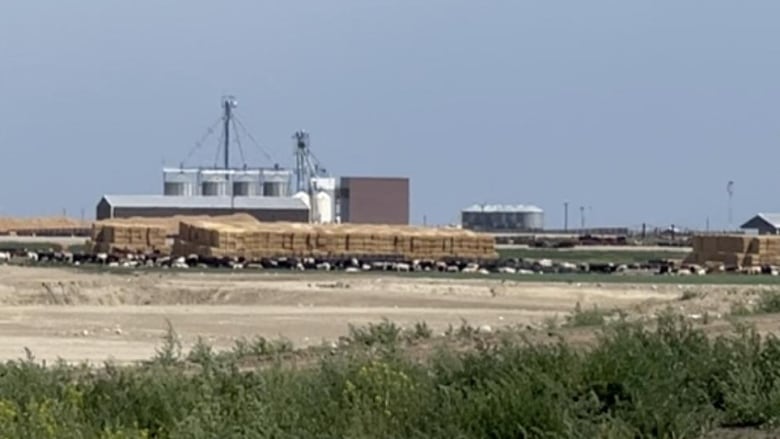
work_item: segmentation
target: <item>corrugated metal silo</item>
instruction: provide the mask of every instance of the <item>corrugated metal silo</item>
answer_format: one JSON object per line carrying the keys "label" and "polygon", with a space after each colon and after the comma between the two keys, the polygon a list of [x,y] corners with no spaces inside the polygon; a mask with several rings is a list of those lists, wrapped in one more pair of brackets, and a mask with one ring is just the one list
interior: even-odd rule
{"label": "corrugated metal silo", "polygon": [[163,170],[163,179],[164,185],[163,190],[163,194],[169,196],[192,196],[197,194],[198,169],[167,168]]}
{"label": "corrugated metal silo", "polygon": [[283,169],[261,169],[262,195],[264,196],[281,197],[286,197],[290,195],[290,185],[292,174],[291,170]]}
{"label": "corrugated metal silo", "polygon": [[200,175],[200,179],[201,195],[206,196],[223,196],[228,194],[227,191],[230,173],[231,174],[230,170],[206,169],[208,170],[201,170]]}
{"label": "corrugated metal silo", "polygon": [[236,170],[232,177],[232,192],[233,196],[255,196],[259,193],[261,188],[260,183],[260,170],[248,170]]}

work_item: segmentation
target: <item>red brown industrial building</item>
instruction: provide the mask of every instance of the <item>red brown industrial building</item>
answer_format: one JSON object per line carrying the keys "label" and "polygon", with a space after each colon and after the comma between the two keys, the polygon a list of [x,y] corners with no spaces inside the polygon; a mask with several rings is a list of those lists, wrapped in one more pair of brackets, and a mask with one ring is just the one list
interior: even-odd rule
{"label": "red brown industrial building", "polygon": [[410,221],[410,183],[408,178],[384,177],[341,177],[338,196],[341,221],[347,223],[381,224],[407,225]]}

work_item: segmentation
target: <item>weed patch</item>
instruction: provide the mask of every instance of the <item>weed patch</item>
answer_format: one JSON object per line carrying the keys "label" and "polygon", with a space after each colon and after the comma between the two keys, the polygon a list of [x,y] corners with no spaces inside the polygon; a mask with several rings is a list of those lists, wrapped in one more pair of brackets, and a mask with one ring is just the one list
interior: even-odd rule
{"label": "weed patch", "polygon": [[[249,370],[237,367],[239,357],[292,351],[293,347],[283,340],[243,339],[229,352],[216,352],[202,339],[183,357],[176,333],[170,325],[155,359],[144,365],[120,368],[109,364],[100,370],[57,364],[43,367],[29,352],[26,359],[0,364],[0,437],[71,438],[311,437],[514,438],[670,437],[697,438],[716,428],[763,428],[780,423],[780,341],[773,336],[763,337],[743,324],[731,334],[712,339],[687,319],[668,312],[661,314],[652,328],[622,320],[602,325],[613,313],[580,309],[581,322],[602,324],[596,343],[588,350],[576,349],[561,341],[539,344],[507,340],[469,351],[443,348],[422,359],[404,356],[403,344],[432,337],[430,329],[423,322],[406,330],[386,320],[363,328],[353,327],[344,354],[323,353],[316,364],[300,368],[266,367]],[[475,336],[480,331],[465,323],[449,332],[451,336]]]}
{"label": "weed patch", "polygon": [[730,312],[731,316],[744,316],[760,314],[769,314],[780,313],[780,291],[776,290],[771,290],[769,291],[762,291],[758,292],[758,299],[752,304],[748,303],[745,301],[739,301],[732,304]]}
{"label": "weed patch", "polygon": [[591,309],[583,309],[579,301],[571,314],[566,316],[565,327],[587,327],[604,325],[609,317],[613,316],[616,312],[598,308],[595,304]]}

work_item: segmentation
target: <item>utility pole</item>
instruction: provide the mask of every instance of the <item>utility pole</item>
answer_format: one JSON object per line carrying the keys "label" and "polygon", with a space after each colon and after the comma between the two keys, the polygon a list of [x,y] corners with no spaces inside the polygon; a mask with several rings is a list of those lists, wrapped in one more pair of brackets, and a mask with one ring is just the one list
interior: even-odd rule
{"label": "utility pole", "polygon": [[733,180],[727,183],[728,205],[728,220],[729,230],[733,229],[733,206],[734,184]]}
{"label": "utility pole", "polygon": [[567,200],[565,203],[564,201],[564,231],[568,231],[568,210],[569,204]]}
{"label": "utility pole", "polygon": [[585,206],[580,206],[580,213],[581,225],[581,229],[584,230],[585,228]]}

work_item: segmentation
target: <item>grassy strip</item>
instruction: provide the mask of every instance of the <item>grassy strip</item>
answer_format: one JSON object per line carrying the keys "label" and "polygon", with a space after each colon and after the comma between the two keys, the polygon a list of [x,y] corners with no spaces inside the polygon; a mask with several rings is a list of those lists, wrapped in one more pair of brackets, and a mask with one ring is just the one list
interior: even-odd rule
{"label": "grassy strip", "polygon": [[[137,272],[160,273],[169,272],[223,274],[227,273],[250,276],[267,276],[267,280],[285,280],[306,278],[307,276],[325,279],[344,280],[352,277],[359,278],[383,276],[392,276],[424,279],[479,280],[491,280],[538,283],[624,284],[644,284],[703,285],[780,285],[780,276],[756,276],[728,273],[699,276],[677,276],[645,274],[618,275],[614,274],[582,273],[539,274],[525,275],[498,273],[487,275],[471,273],[417,272],[372,271],[355,273],[329,272],[310,270],[301,272],[288,270],[257,270],[247,269],[238,271],[227,268],[203,268],[175,269],[156,267],[143,267],[133,268],[111,267],[89,264],[76,267],[66,267],[83,272],[116,274],[121,275]],[[43,265],[39,267],[63,267],[60,265]]]}
{"label": "grassy strip", "polygon": [[555,261],[562,261],[576,263],[584,262],[597,263],[603,263],[612,262],[618,264],[641,263],[656,259],[683,259],[689,252],[685,250],[661,250],[657,251],[635,250],[585,250],[521,248],[519,249],[499,249],[499,255],[503,258],[548,259]]}
{"label": "grassy strip", "polygon": [[47,251],[51,250],[58,251],[62,251],[63,247],[62,245],[54,242],[30,241],[0,241],[0,249],[3,251],[12,251],[24,249],[31,251]]}
{"label": "grassy strip", "polygon": [[[277,356],[291,347],[259,339],[228,354],[216,354],[202,342],[185,357],[171,328],[156,358],[141,367],[119,368],[108,366],[99,372],[63,365],[43,367],[32,359],[0,365],[0,437],[73,438],[196,438],[219,437],[264,438],[409,437],[413,438],[636,437],[696,438],[717,427],[768,427],[780,421],[780,341],[743,328],[733,334],[712,340],[681,318],[665,314],[652,329],[620,320],[604,327],[597,344],[587,351],[572,348],[563,342],[543,344],[518,343],[509,339],[484,338],[476,350],[441,349],[420,360],[404,354],[405,347],[431,336],[424,325],[405,330],[387,322],[365,328],[354,328],[339,348],[321,356],[312,366],[299,368],[275,366],[247,371],[237,366],[244,356],[253,354]],[[464,326],[449,337],[477,338],[480,331]]]}

